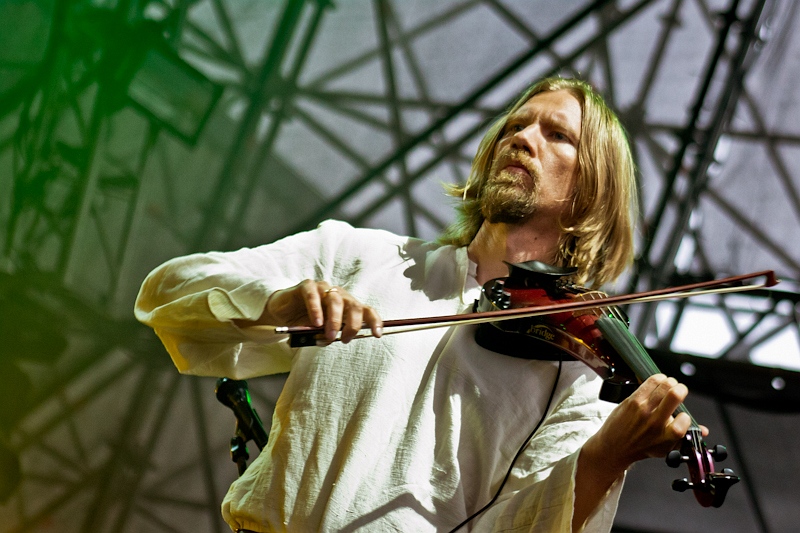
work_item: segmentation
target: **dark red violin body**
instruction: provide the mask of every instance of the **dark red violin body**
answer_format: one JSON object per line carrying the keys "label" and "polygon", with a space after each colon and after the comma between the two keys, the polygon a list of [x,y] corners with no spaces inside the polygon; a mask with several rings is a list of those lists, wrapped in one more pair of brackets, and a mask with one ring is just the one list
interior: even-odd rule
{"label": "dark red violin body", "polygon": [[[618,403],[630,394],[638,385],[638,380],[633,372],[603,336],[595,324],[598,317],[594,311],[583,312],[561,312],[538,317],[497,321],[479,325],[476,335],[476,342],[483,347],[509,356],[532,359],[557,360],[577,359],[593,369],[604,381],[600,399]],[[576,270],[550,266],[537,261],[511,265],[509,277],[491,280],[484,285],[480,300],[476,302],[475,311],[480,312],[514,308],[526,308],[605,296],[595,291],[590,291],[569,282]]]}

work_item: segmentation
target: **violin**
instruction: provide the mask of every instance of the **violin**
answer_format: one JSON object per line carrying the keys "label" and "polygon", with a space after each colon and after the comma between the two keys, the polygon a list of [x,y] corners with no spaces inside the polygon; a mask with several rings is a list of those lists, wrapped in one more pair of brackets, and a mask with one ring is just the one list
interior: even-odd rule
{"label": "violin", "polygon": [[[618,403],[631,394],[641,382],[659,371],[649,354],[629,330],[627,316],[615,306],[603,306],[577,312],[559,312],[539,317],[488,322],[478,325],[475,336],[476,342],[483,347],[509,356],[533,359],[561,360],[576,359],[585,363],[604,380],[599,399]],[[536,261],[510,265],[509,277],[491,280],[484,285],[480,300],[476,301],[474,310],[479,312],[537,306],[558,302],[591,301],[600,306],[607,294],[575,285],[571,280],[577,269],[555,267]],[[715,471],[715,463],[727,458],[727,451],[723,444],[708,448],[702,436],[701,428],[682,403],[674,414],[683,412],[690,416],[692,422],[678,449],[671,451],[665,460],[668,466],[675,468],[686,462],[691,477],[674,480],[672,488],[681,492],[692,489],[698,502],[705,507],[719,507],[723,504],[729,488],[741,479],[728,467],[720,473]]]}
{"label": "violin", "polygon": [[[640,383],[659,371],[649,354],[628,328],[628,319],[616,305],[689,297],[701,294],[739,292],[773,286],[778,283],[773,271],[765,271],[676,287],[624,295],[611,296],[575,285],[571,280],[575,273],[575,269],[556,267],[535,261],[511,265],[508,277],[491,280],[484,285],[471,313],[384,321],[384,335],[456,325],[478,324],[475,341],[484,348],[513,357],[553,360],[576,359],[588,365],[604,380],[600,395],[601,399],[618,403],[632,393]],[[674,480],[672,489],[682,492],[690,489],[703,507],[719,507],[723,504],[729,488],[741,480],[729,468],[717,473],[714,465],[728,456],[722,444],[709,448],[703,439],[699,426],[692,416],[691,426],[678,447],[666,456],[667,465],[676,468],[685,463],[688,467],[690,477]],[[289,334],[291,347],[323,345],[329,343],[324,340],[322,328],[303,326],[261,326],[263,342],[272,342]],[[743,281],[764,276],[765,282],[743,286]],[[354,339],[370,337],[371,333],[366,329]],[[691,415],[682,403],[674,414],[684,412]]]}

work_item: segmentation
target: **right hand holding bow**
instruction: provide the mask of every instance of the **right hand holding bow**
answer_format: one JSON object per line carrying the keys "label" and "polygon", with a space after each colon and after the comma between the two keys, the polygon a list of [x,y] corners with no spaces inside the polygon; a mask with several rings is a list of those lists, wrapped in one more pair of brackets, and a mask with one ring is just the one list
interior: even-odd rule
{"label": "right hand holding bow", "polygon": [[307,279],[292,287],[276,291],[270,295],[260,318],[254,322],[248,321],[236,321],[239,326],[266,324],[277,326],[303,326],[324,327],[325,337],[328,341],[333,341],[341,329],[341,341],[346,344],[360,331],[365,323],[375,337],[380,337],[382,332],[382,320],[374,309],[360,302],[343,288],[334,286],[327,282]]}

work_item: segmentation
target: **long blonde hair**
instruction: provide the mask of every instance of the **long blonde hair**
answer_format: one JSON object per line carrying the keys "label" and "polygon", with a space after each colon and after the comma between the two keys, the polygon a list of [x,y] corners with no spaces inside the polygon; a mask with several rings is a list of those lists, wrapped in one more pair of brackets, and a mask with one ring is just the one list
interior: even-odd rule
{"label": "long blonde hair", "polygon": [[480,143],[467,181],[463,186],[447,184],[447,193],[464,199],[457,208],[458,218],[439,238],[440,243],[467,246],[476,235],[484,220],[481,210],[479,196],[488,177],[496,146],[509,116],[537,94],[547,91],[567,90],[580,102],[582,110],[581,137],[578,148],[578,177],[571,210],[561,221],[562,233],[558,247],[559,266],[575,266],[578,270],[577,279],[579,283],[596,287],[615,280],[630,264],[633,258],[633,218],[638,209],[636,194],[635,169],[627,136],[618,118],[601,97],[590,85],[580,80],[554,77],[545,79],[529,87],[490,127]]}

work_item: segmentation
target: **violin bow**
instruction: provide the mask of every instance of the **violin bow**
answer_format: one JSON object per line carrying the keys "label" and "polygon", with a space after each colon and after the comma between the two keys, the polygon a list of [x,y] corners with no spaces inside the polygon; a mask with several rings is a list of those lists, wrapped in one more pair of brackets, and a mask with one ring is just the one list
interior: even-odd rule
{"label": "violin bow", "polygon": [[[779,282],[773,270],[765,270],[751,273],[679,286],[621,295],[608,296],[599,300],[579,300],[539,306],[450,315],[387,320],[383,322],[383,335],[393,334],[460,325],[478,324],[501,320],[542,316],[556,313],[586,310],[601,307],[687,298],[702,295],[746,292],[774,286]],[[259,325],[246,328],[248,337],[254,342],[271,343],[281,341],[288,336],[292,347],[326,345],[330,342],[322,338],[324,331],[323,327],[301,326],[271,326]],[[353,339],[374,337],[365,326]],[[744,285],[724,286],[739,283],[761,277],[765,278],[763,282]]]}

